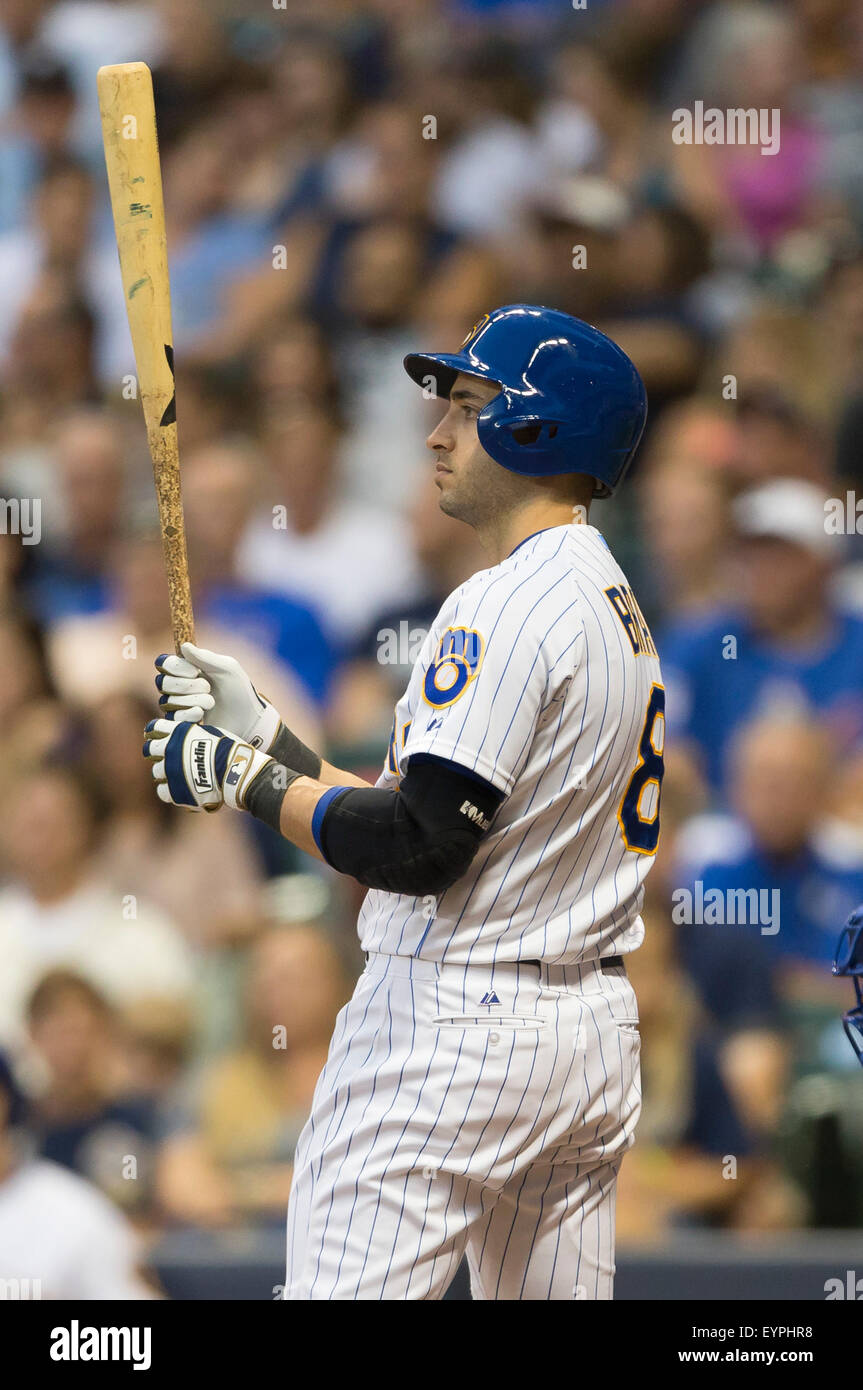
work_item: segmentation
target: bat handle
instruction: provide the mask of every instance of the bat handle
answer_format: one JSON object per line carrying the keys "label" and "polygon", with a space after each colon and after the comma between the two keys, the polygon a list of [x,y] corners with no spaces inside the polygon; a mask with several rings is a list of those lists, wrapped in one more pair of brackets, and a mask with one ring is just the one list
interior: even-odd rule
{"label": "bat handle", "polygon": [[165,557],[169,587],[169,598],[171,622],[176,654],[181,654],[181,645],[185,642],[194,642],[195,638],[194,620],[185,548],[185,540],[182,534],[177,538],[172,537],[165,533]]}
{"label": "bat handle", "polygon": [[154,474],[166,572],[168,581],[171,622],[176,652],[180,655],[180,645],[186,641],[194,641],[194,623],[177,450],[176,424],[172,422],[167,428],[150,432],[150,447],[154,465]]}

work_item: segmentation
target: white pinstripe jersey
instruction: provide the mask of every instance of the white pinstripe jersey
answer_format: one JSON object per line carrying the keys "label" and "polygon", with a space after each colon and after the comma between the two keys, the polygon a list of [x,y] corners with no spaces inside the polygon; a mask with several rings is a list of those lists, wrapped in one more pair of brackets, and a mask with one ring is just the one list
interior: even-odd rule
{"label": "white pinstripe jersey", "polygon": [[501,564],[473,575],[445,601],[426,639],[396,713],[389,757],[377,786],[395,788],[412,755],[422,752],[448,759],[494,785],[506,795],[467,873],[438,897],[419,898],[371,889],[364,902],[357,925],[364,950],[463,964],[536,959],[563,964],[636,949],[643,935],[640,913],[644,881],[656,850],[664,732],[664,694],[655,646],[624,575],[599,532],[593,526],[574,524],[546,529],[527,539]]}

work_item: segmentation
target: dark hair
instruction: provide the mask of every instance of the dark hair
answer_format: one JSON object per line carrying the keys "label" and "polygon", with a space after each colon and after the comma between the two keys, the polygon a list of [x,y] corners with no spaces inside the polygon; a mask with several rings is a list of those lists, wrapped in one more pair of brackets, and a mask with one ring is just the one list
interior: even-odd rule
{"label": "dark hair", "polygon": [[20,68],[20,83],[19,92],[22,99],[33,96],[63,97],[74,99],[74,85],[68,68],[49,51],[42,49],[31,49],[24,58]]}
{"label": "dark hair", "polygon": [[45,631],[35,617],[28,611],[0,610],[0,624],[7,624],[17,632],[26,648],[36,670],[41,694],[49,698],[57,698],[57,692],[51,671],[46,649]]}
{"label": "dark hair", "polygon": [[66,733],[59,746],[26,772],[26,780],[30,783],[44,779],[58,780],[73,789],[86,811],[90,828],[88,840],[89,848],[95,849],[110,812],[108,804],[90,768],[80,757],[79,744],[79,731],[70,729]]}
{"label": "dark hair", "polygon": [[88,979],[72,970],[58,968],[43,975],[29,996],[26,1007],[26,1016],[31,1025],[44,1019],[64,996],[72,994],[83,1000],[94,1012],[104,1019],[111,1018],[113,1011],[107,999]]}
{"label": "dark hair", "polygon": [[40,188],[56,179],[72,176],[85,181],[92,187],[94,182],[91,170],[84,162],[67,153],[55,153],[45,161],[38,176],[37,187]]}
{"label": "dark hair", "polygon": [[661,227],[668,249],[668,290],[680,292],[709,271],[711,260],[711,237],[704,224],[686,210],[677,205],[669,203],[656,205],[651,211]]}
{"label": "dark hair", "polygon": [[18,1084],[9,1059],[4,1053],[0,1052],[0,1090],[6,1094],[8,1109],[7,1127],[12,1128],[22,1125],[26,1121],[29,1107],[27,1099],[23,1091]]}

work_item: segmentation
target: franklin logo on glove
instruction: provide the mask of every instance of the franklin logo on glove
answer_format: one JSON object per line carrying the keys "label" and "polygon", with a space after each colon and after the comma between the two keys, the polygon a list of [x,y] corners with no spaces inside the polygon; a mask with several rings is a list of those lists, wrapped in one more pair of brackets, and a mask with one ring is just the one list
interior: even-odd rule
{"label": "franklin logo on glove", "polygon": [[214,783],[208,766],[208,755],[211,745],[205,740],[200,739],[195,742],[193,753],[194,783],[197,791],[213,791]]}
{"label": "franklin logo on glove", "polygon": [[277,766],[272,758],[218,727],[159,719],[150,721],[145,730],[144,756],[150,759],[159,798],[170,804],[192,810],[217,810],[223,803],[235,809],[247,809],[246,797],[255,780],[266,767]]}

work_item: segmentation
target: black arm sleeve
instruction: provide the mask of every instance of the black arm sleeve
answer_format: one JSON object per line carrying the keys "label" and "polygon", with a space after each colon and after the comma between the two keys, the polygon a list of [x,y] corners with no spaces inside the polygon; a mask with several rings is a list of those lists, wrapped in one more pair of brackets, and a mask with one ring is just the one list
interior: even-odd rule
{"label": "black arm sleeve", "polygon": [[320,776],[322,761],[320,755],[310,749],[281,721],[275,738],[268,751],[270,755],[279,763],[300,775],[316,779]]}
{"label": "black arm sleeve", "polygon": [[349,788],[333,798],[322,819],[319,842],[325,858],[335,869],[354,877],[365,886],[413,896],[441,893],[465,873],[504,796],[502,792],[455,765],[425,754],[414,757],[398,790]]}

